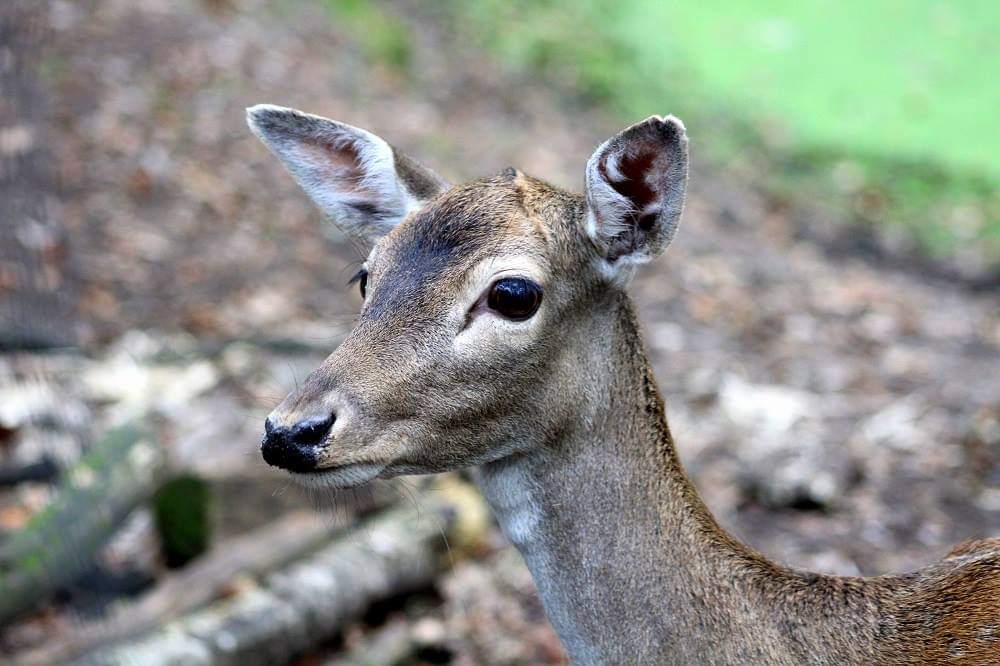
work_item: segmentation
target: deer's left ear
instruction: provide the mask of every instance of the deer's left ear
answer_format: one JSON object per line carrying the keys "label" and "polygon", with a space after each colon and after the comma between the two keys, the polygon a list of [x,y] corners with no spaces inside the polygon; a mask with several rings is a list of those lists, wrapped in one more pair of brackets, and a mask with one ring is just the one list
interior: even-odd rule
{"label": "deer's left ear", "polygon": [[683,123],[672,116],[662,117],[654,116],[626,129],[600,146],[589,160],[586,168],[587,231],[601,255],[612,267],[649,261],[664,251],[671,241],[679,222],[684,202],[687,174],[687,140]]}
{"label": "deer's left ear", "polygon": [[287,108],[262,104],[247,109],[248,126],[281,161],[294,178],[325,214],[346,232],[371,244],[404,219],[406,215],[447,188],[447,182],[435,173],[399,152],[378,136],[353,126]]}

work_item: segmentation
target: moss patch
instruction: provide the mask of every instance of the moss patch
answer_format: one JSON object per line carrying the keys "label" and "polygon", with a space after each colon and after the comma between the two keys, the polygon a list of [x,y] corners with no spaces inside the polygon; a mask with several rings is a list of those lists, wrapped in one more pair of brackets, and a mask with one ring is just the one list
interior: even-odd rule
{"label": "moss patch", "polygon": [[163,557],[168,567],[174,568],[181,567],[207,550],[210,542],[210,490],[208,484],[201,479],[192,475],[174,478],[164,484],[155,495],[153,505],[156,527],[160,538]]}

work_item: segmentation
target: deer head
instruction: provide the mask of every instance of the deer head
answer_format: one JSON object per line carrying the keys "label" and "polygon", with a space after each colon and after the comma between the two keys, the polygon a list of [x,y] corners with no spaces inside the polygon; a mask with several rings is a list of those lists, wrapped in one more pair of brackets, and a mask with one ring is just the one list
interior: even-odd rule
{"label": "deer head", "polygon": [[454,187],[368,131],[282,107],[259,105],[248,110],[249,127],[279,159],[326,215],[371,250],[357,279],[364,301],[356,327],[339,348],[269,415],[262,447],[265,461],[289,470],[306,483],[344,487],[399,474],[431,473],[487,463],[555,441],[559,433],[582,418],[579,398],[594,390],[587,380],[589,366],[603,364],[602,337],[636,264],[650,260],[666,250],[680,219],[686,182],[687,150],[684,126],[674,117],[653,117],[626,129],[600,146],[585,167],[585,197],[564,192],[513,169]]}

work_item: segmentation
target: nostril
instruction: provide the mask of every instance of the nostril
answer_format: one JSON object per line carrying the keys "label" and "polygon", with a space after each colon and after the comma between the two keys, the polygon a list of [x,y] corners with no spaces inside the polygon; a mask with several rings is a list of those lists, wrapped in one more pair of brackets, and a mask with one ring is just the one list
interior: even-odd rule
{"label": "nostril", "polygon": [[306,419],[290,427],[277,426],[270,418],[265,420],[265,435],[262,441],[261,452],[264,459],[268,464],[296,472],[307,472],[315,469],[317,462],[317,449],[326,437],[335,420],[333,414],[324,418]]}
{"label": "nostril", "polygon": [[315,446],[321,443],[327,436],[335,420],[334,414],[324,418],[303,420],[294,426],[291,430],[290,437],[295,444],[299,446]]}

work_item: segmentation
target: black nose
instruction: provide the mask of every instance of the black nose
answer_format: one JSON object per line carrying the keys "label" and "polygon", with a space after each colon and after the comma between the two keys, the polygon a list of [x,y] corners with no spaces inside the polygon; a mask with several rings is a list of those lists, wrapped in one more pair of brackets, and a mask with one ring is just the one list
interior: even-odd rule
{"label": "black nose", "polygon": [[306,419],[290,427],[275,426],[269,417],[265,422],[265,434],[261,446],[262,455],[266,463],[294,472],[307,472],[315,469],[317,462],[317,446],[323,442],[334,422],[335,417],[331,415],[325,418]]}

